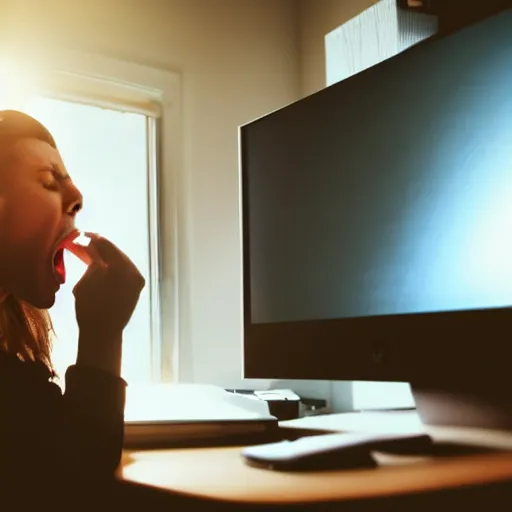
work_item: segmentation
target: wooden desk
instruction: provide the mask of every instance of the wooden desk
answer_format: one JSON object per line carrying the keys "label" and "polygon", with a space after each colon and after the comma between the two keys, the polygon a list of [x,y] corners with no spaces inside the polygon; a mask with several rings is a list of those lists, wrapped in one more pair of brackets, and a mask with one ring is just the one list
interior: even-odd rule
{"label": "wooden desk", "polygon": [[263,504],[286,504],[337,501],[391,497],[413,493],[444,490],[470,485],[479,485],[512,480],[512,453],[477,455],[437,460],[409,460],[380,457],[383,467],[373,470],[333,471],[295,474],[274,472],[250,467],[244,464],[239,454],[240,448],[214,448],[148,451],[125,453],[119,475],[124,480],[156,488],[204,498],[211,498],[240,503]]}
{"label": "wooden desk", "polygon": [[[293,473],[276,472],[247,466],[240,456],[240,447],[162,450],[125,452],[119,474],[121,480],[195,497],[226,501],[230,503],[268,505],[275,504],[288,505],[309,503],[344,502],[400,497],[414,494],[453,490],[465,486],[477,486],[510,481],[512,491],[512,433],[480,431],[456,428],[426,428],[437,441],[450,443],[456,441],[471,445],[508,451],[444,457],[404,457],[375,454],[379,467],[375,469]],[[379,413],[365,416],[353,414],[332,415],[323,419],[312,419],[296,422],[282,422],[281,427],[317,428],[319,423],[326,430],[334,430],[383,432],[398,431],[398,425],[414,431],[422,427],[412,415],[392,415]],[[512,510],[512,500],[509,506],[503,510]]]}

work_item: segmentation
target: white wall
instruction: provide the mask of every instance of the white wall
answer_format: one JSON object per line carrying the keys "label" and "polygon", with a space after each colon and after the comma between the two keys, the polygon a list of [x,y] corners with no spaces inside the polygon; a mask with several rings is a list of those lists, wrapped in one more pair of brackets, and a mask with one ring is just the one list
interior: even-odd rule
{"label": "white wall", "polygon": [[299,98],[299,61],[296,1],[289,0],[0,0],[0,9],[3,21],[2,44],[21,44],[27,48],[44,45],[63,45],[68,49],[75,49],[176,71],[182,74],[184,145],[184,180],[181,184],[182,218],[186,223],[180,247],[182,287],[181,330],[181,377],[186,380],[214,383],[232,387],[241,385],[241,270],[238,201],[238,126]]}
{"label": "white wall", "polygon": [[330,85],[347,78],[392,57],[431,36],[437,32],[437,16],[403,10],[398,7],[396,0],[381,0],[325,36],[326,69],[326,84]]}
{"label": "white wall", "polygon": [[325,36],[330,32],[377,2],[379,0],[300,0],[300,41],[301,63],[301,79],[300,90],[302,96],[307,96],[324,88],[326,83],[325,54]]}
{"label": "white wall", "polygon": [[345,79],[393,56],[400,51],[400,37],[397,0],[381,0],[375,4],[347,22],[325,35],[325,48],[326,82],[328,86]]}

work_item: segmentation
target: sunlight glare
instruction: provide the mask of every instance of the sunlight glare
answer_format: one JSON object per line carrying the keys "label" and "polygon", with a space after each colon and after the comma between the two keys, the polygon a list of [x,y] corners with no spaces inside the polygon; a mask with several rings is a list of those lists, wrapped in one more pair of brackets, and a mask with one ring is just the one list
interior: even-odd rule
{"label": "sunlight glare", "polygon": [[24,112],[30,99],[36,94],[37,73],[26,66],[8,59],[0,58],[0,110],[10,109],[22,111]]}

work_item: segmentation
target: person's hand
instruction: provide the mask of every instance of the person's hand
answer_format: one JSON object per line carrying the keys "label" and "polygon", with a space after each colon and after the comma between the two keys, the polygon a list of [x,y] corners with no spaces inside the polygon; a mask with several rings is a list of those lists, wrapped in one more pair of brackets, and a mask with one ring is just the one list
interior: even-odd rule
{"label": "person's hand", "polygon": [[97,234],[85,233],[90,240],[88,247],[72,243],[67,248],[88,265],[86,272],[74,287],[76,317],[80,332],[79,345],[79,354],[87,354],[87,360],[92,358],[97,362],[94,366],[111,365],[106,362],[101,363],[96,359],[109,357],[109,348],[114,348],[120,359],[120,347],[112,347],[112,344],[120,343],[123,331],[130,319],[145,285],[145,280],[131,260],[111,242]]}

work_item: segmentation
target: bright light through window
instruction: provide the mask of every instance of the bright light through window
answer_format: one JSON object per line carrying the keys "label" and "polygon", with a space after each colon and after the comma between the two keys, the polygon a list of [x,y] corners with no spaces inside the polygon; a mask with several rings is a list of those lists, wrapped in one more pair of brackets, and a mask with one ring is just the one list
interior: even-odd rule
{"label": "bright light through window", "polygon": [[[144,115],[108,110],[93,106],[39,97],[26,102],[23,110],[43,123],[50,131],[55,139],[69,173],[84,196],[84,208],[77,218],[77,227],[84,231],[97,232],[113,241],[132,259],[146,279],[147,284],[132,318],[124,333],[122,374],[129,383],[147,383],[150,378],[150,351],[151,320],[149,284],[149,256],[147,120]],[[67,282],[61,289],[51,313],[57,337],[54,343],[53,359],[61,380],[67,367],[75,361],[78,336],[78,327],[76,322],[72,289],[85,270],[85,266],[67,252],[66,257]]]}

